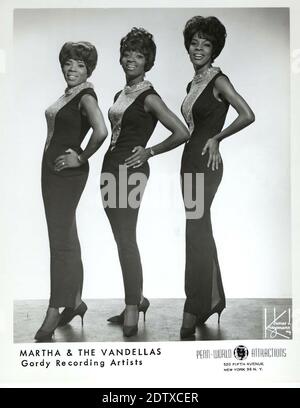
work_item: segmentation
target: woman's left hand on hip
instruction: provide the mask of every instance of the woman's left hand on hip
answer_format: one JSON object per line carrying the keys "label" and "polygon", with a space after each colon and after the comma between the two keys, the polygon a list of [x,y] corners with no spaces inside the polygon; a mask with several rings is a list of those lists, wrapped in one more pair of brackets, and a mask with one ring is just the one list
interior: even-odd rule
{"label": "woman's left hand on hip", "polygon": [[202,151],[202,155],[206,154],[207,150],[209,154],[209,157],[207,167],[208,167],[212,166],[212,170],[218,170],[222,162],[222,159],[219,150],[219,142],[212,138],[210,138],[206,143]]}
{"label": "woman's left hand on hip", "polygon": [[66,154],[58,156],[54,162],[54,170],[58,172],[67,168],[72,168],[79,167],[81,164],[79,160],[78,159],[78,154],[72,149],[70,148],[65,151]]}
{"label": "woman's left hand on hip", "polygon": [[129,167],[137,168],[141,166],[149,159],[150,155],[148,149],[146,149],[141,146],[136,146],[132,151],[133,155],[129,157],[125,160],[125,164],[128,168]]}

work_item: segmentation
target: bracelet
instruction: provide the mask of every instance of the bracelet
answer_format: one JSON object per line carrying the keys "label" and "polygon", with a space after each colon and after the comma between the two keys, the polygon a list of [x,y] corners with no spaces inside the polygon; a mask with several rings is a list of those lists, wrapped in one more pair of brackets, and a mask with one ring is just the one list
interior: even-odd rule
{"label": "bracelet", "polygon": [[154,148],[149,148],[150,154],[152,157],[156,154],[155,153],[153,149]]}
{"label": "bracelet", "polygon": [[79,163],[84,164],[85,162],[81,157],[78,153],[77,158],[79,162]]}

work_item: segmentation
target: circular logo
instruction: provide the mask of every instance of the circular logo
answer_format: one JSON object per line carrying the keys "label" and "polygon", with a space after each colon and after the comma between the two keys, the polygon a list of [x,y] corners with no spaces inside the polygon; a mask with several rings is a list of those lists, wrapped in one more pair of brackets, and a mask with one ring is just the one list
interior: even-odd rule
{"label": "circular logo", "polygon": [[246,346],[240,345],[234,349],[234,355],[236,359],[240,360],[244,360],[248,357],[249,353],[249,352]]}

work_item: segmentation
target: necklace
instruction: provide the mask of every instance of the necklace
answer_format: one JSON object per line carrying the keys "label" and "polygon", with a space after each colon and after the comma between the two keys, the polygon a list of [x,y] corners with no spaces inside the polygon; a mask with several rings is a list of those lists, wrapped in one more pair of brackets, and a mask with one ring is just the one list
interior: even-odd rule
{"label": "necklace", "polygon": [[73,93],[77,93],[84,89],[89,88],[93,88],[93,84],[89,82],[84,82],[74,87],[70,88],[66,88],[64,96],[69,96],[73,94]]}
{"label": "necklace", "polygon": [[210,73],[215,71],[215,69],[214,67],[210,67],[205,71],[194,75],[193,82],[196,83],[202,82]]}
{"label": "necklace", "polygon": [[124,88],[124,93],[126,94],[135,92],[148,87],[152,86],[152,85],[149,81],[145,80],[143,81],[138,83],[131,86],[127,85]]}

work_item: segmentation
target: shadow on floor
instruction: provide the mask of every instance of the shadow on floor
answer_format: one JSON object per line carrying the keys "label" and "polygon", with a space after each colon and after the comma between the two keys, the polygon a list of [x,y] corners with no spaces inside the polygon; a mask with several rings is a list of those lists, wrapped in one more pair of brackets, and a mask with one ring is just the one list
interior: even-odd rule
{"label": "shadow on floor", "polygon": [[[145,324],[140,313],[138,336],[123,338],[122,326],[114,325],[107,323],[106,319],[111,316],[120,313],[124,306],[123,301],[119,299],[106,299],[96,300],[86,300],[88,310],[84,318],[84,324],[82,328],[80,316],[75,317],[72,322],[64,327],[56,329],[52,342],[145,342],[168,341],[181,341],[179,336],[184,299],[150,299],[151,304],[147,314]],[[286,319],[287,311],[292,305],[291,299],[228,299],[226,308],[222,314],[219,326],[217,313],[210,317],[206,324],[197,329],[195,340],[236,340],[264,339],[270,334],[265,332],[265,309],[272,320],[275,307],[277,315],[284,313],[281,319]],[[35,342],[34,337],[44,318],[48,303],[44,300],[23,300],[14,302],[14,343],[30,343]],[[282,335],[291,338],[291,334],[282,332],[277,334],[276,339],[283,339]]]}

